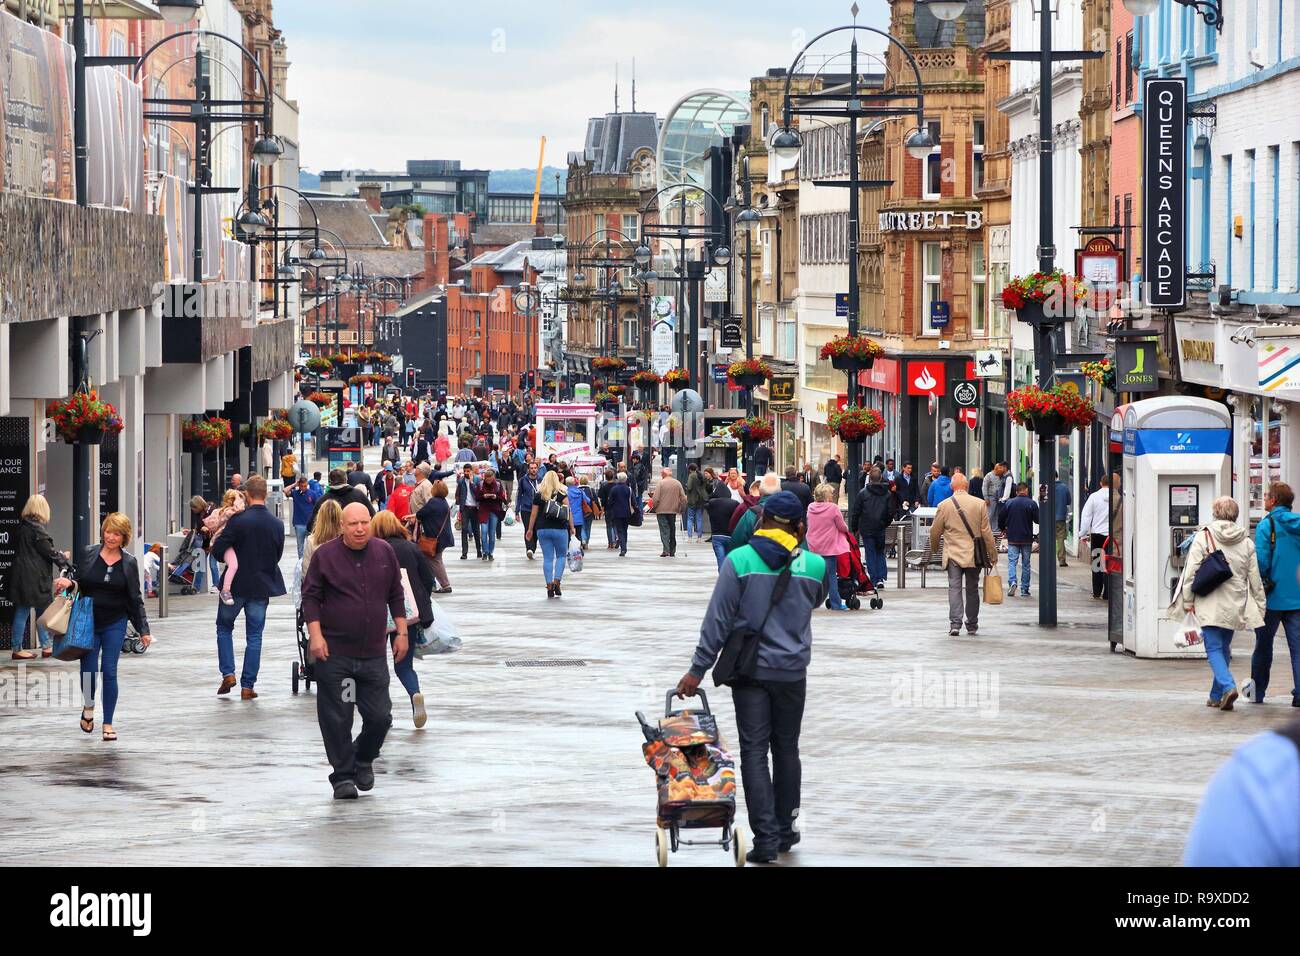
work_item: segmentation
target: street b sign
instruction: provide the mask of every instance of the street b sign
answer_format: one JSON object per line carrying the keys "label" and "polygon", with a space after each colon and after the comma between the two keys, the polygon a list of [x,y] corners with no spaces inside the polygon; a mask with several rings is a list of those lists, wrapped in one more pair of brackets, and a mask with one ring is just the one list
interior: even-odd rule
{"label": "street b sign", "polygon": [[743,342],[740,317],[732,316],[723,319],[722,326],[722,349],[734,349],[743,347]]}

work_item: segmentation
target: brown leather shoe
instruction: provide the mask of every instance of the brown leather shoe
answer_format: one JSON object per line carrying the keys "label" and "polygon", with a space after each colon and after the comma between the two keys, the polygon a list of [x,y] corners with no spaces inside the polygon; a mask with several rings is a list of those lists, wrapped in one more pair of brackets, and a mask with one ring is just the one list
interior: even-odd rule
{"label": "brown leather shoe", "polygon": [[250,688],[241,688],[241,700],[252,700],[257,698],[258,696],[256,692]]}
{"label": "brown leather shoe", "polygon": [[226,695],[237,685],[237,678],[233,675],[227,675],[223,677],[217,692],[218,695]]}

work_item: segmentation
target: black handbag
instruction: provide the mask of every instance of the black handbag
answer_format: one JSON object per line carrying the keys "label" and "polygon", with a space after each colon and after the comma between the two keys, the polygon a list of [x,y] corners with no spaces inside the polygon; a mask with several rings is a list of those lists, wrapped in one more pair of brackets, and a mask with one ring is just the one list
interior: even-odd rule
{"label": "black handbag", "polygon": [[1197,569],[1191,585],[1192,594],[1203,597],[1211,593],[1232,577],[1233,573],[1223,552],[1213,548],[1213,537],[1207,527],[1205,534],[1210,548]]}
{"label": "black handbag", "polygon": [[1262,573],[1262,584],[1266,595],[1271,593],[1276,586],[1277,582],[1271,575],[1272,564],[1275,558],[1276,548],[1276,536],[1275,523],[1271,520],[1271,516],[1267,516],[1264,520],[1269,521],[1269,541],[1270,547],[1269,554],[1270,560],[1268,573]]}
{"label": "black handbag", "polygon": [[713,679],[715,686],[733,685],[746,682],[754,677],[757,670],[758,650],[763,630],[774,606],[782,599],[790,581],[793,563],[799,552],[797,548],[791,555],[779,575],[773,589],[771,601],[760,628],[737,628],[729,634],[713,669]]}

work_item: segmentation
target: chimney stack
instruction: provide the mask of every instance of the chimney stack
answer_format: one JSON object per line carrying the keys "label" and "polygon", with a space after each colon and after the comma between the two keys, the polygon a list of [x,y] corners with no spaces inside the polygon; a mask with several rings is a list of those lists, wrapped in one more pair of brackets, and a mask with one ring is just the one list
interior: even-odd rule
{"label": "chimney stack", "polygon": [[381,202],[381,192],[382,188],[379,183],[362,183],[359,188],[359,193],[362,199],[364,199],[374,212],[378,213],[382,211]]}

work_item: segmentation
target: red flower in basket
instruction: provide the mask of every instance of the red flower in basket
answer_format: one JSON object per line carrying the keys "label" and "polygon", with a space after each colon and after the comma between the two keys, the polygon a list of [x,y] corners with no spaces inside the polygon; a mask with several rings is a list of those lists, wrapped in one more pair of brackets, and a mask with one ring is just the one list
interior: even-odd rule
{"label": "red flower in basket", "polygon": [[765,441],[771,438],[774,432],[771,422],[764,418],[758,417],[748,417],[732,423],[729,427],[729,431],[734,437],[744,440],[759,442]]}
{"label": "red flower in basket", "polygon": [[847,406],[842,410],[832,412],[828,417],[828,426],[844,440],[849,442],[860,441],[883,430],[885,426],[884,418],[874,409],[855,406]]}

